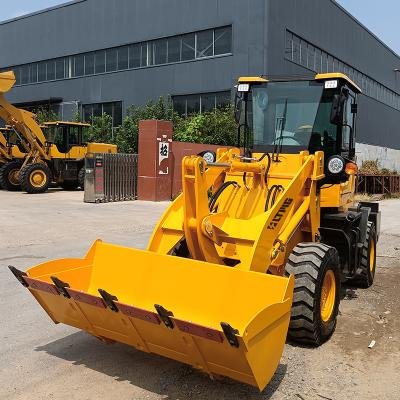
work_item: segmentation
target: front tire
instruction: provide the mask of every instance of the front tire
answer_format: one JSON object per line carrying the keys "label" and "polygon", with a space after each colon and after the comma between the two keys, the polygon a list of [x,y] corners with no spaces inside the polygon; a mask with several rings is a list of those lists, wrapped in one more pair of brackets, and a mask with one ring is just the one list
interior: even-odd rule
{"label": "front tire", "polygon": [[40,163],[33,163],[35,164],[30,164],[23,168],[23,169],[20,173],[20,181],[22,189],[26,192],[30,194],[36,194],[43,193],[47,191],[51,183],[51,172],[48,166],[44,164]]}
{"label": "front tire", "polygon": [[335,329],[340,300],[340,274],[338,253],[335,248],[319,243],[300,243],[293,250],[287,261],[286,268],[287,274],[293,274],[295,278],[295,288],[288,337],[297,343],[314,346],[319,346],[330,338]]}
{"label": "front tire", "polygon": [[17,161],[13,161],[5,164],[0,168],[0,186],[6,190],[11,191],[17,191],[21,189],[19,178],[21,163]]}

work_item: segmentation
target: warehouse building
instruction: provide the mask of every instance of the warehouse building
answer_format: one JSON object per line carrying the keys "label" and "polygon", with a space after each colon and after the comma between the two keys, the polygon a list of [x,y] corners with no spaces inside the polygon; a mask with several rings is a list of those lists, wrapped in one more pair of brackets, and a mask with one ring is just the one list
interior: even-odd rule
{"label": "warehouse building", "polygon": [[400,57],[382,42],[333,0],[167,0],[79,0],[0,23],[0,70],[14,69],[17,77],[17,85],[8,96],[12,102],[26,108],[48,106],[60,112],[60,117],[67,119],[78,109],[86,119],[104,112],[111,115],[115,126],[120,125],[127,106],[143,104],[160,96],[172,96],[175,109],[183,114],[207,110],[228,103],[237,77],[242,75],[293,76],[322,72],[341,71],[348,75],[364,90],[359,102],[358,142],[361,156],[372,158],[390,158],[385,165],[393,168],[400,149]]}

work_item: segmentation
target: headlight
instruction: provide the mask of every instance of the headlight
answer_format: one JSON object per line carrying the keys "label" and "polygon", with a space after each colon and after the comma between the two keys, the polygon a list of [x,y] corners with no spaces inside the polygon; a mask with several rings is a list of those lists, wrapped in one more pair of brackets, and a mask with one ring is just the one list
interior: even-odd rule
{"label": "headlight", "polygon": [[204,157],[203,158],[207,163],[208,164],[217,162],[216,161],[216,153],[212,151],[207,151],[209,150],[202,152],[197,155]]}
{"label": "headlight", "polygon": [[345,168],[345,162],[343,158],[339,156],[333,156],[329,159],[328,164],[328,171],[332,174],[336,175],[342,173],[344,173],[343,172]]}

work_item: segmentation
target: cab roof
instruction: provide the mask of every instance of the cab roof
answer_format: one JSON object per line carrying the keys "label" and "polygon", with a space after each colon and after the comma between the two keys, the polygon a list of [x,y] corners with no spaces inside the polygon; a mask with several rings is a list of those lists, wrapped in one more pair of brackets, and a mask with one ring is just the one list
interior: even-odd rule
{"label": "cab roof", "polygon": [[85,123],[78,122],[62,121],[51,121],[49,122],[45,122],[44,125],[47,126],[75,126],[79,127],[80,126],[85,127],[89,127],[92,125]]}
{"label": "cab roof", "polygon": [[[331,80],[337,79],[339,80],[343,80],[357,93],[362,93],[361,88],[355,83],[346,75],[342,73],[338,72],[332,73],[322,73],[314,75],[314,79],[318,81]],[[258,77],[240,77],[238,81],[240,84],[247,83],[251,84],[264,83],[276,81],[285,81],[306,80],[310,80],[313,78],[309,79],[296,77],[292,77],[276,79],[269,79],[265,77],[260,76]]]}

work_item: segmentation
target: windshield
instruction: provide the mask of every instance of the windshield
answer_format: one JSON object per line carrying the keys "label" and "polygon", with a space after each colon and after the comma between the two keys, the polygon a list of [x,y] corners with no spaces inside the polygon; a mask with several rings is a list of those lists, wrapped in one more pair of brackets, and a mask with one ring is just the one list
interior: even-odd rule
{"label": "windshield", "polygon": [[337,126],[330,123],[330,116],[334,91],[330,90],[324,90],[324,84],[318,82],[299,81],[295,82],[272,82],[252,89],[252,97],[249,108],[249,118],[250,126],[253,132],[253,150],[267,151],[269,146],[279,146],[286,147],[285,150],[290,152],[290,148],[296,152],[301,149],[308,149],[311,153],[319,150],[334,151],[337,132]]}
{"label": "windshield", "polygon": [[81,144],[81,127],[77,126],[69,125],[58,125],[56,126],[50,126],[46,128],[46,136],[48,141],[55,144],[60,152],[65,153],[69,151],[72,146]]}

